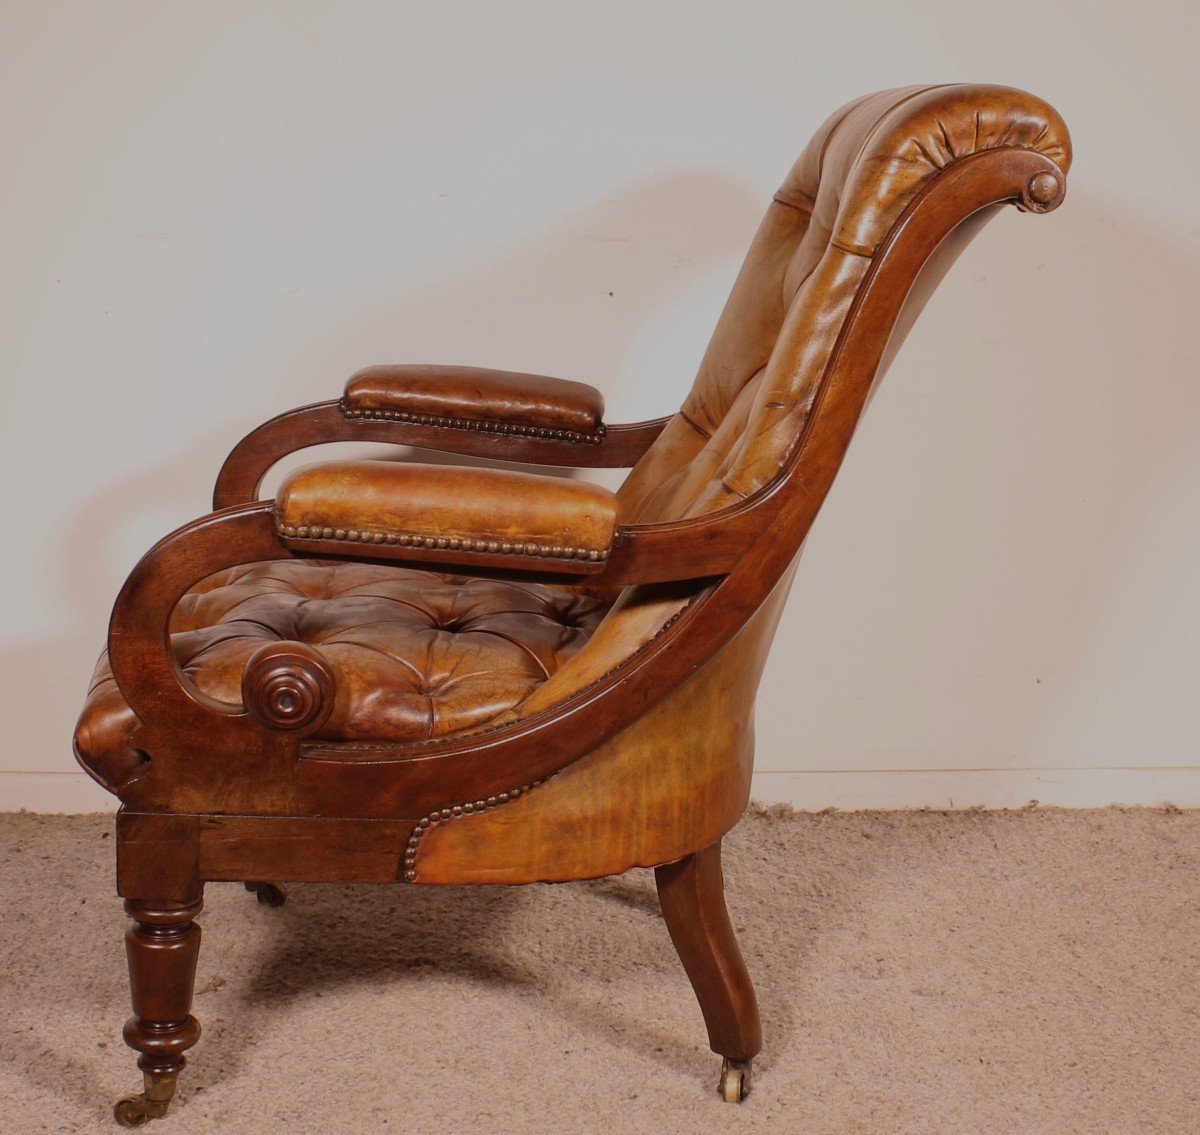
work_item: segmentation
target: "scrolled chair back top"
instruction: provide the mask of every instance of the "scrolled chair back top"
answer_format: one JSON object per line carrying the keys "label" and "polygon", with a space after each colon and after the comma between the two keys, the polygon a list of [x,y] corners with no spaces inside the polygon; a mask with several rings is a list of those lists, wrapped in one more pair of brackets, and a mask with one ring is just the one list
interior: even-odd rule
{"label": "scrolled chair back top", "polygon": [[[1008,150],[1031,152],[1046,159],[1022,189],[1019,204],[1032,211],[1046,212],[1061,201],[1071,157],[1069,133],[1059,114],[1041,99],[1010,87],[957,84],[887,90],[866,96],[843,107],[823,124],[784,179],[755,237],[683,407],[629,477],[621,492],[626,515],[645,521],[699,516],[748,499],[780,475],[795,449],[848,316],[890,232],[924,192],[946,172],[979,155]],[[907,311],[901,311],[880,374],[930,292],[983,219],[963,215],[961,240],[947,242]]]}

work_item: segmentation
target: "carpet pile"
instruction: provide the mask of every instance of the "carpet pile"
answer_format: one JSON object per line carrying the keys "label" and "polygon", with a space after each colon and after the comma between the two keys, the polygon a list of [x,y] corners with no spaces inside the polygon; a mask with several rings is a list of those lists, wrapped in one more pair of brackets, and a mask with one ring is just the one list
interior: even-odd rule
{"label": "carpet pile", "polygon": [[[1094,811],[823,813],[753,810],[725,842],[728,902],[759,994],[766,1040],[748,1102],[724,1105],[714,1093],[719,1060],[708,1051],[699,1012],[658,914],[651,872],[558,887],[456,889],[297,885],[282,909],[263,908],[237,884],[208,887],[195,1011],[204,1028],[170,1115],[147,1128],[158,1135],[357,1133],[567,1133],[926,1135],[1132,1135],[1200,1132],[1200,812],[1116,808]],[[0,814],[0,1130],[6,1135],[115,1132],[111,1103],[138,1084],[133,1055],[119,1039],[128,1008],[122,940],[125,919],[113,894],[111,817]]]}

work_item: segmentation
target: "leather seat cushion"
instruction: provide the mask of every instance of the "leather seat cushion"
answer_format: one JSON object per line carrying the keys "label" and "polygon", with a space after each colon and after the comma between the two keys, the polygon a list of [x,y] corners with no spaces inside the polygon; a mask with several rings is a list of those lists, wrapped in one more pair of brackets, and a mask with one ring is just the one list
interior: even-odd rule
{"label": "leather seat cushion", "polygon": [[[609,604],[573,587],[468,577],[387,565],[299,559],[250,564],[219,572],[199,582],[178,603],[170,624],[172,648],[185,675],[209,696],[239,705],[242,675],[249,656],[267,642],[298,641],[316,648],[333,668],[337,683],[336,708],[317,736],[325,739],[418,741],[482,725],[522,702],[587,641]],[[116,685],[105,652],[98,663],[76,733],[76,751],[85,767],[106,787],[115,789],[144,759],[129,743],[138,722]]]}

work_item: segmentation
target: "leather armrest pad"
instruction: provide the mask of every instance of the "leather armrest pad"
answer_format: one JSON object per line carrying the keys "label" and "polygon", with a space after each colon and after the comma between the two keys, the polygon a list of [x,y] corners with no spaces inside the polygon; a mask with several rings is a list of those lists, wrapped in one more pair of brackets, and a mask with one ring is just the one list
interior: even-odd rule
{"label": "leather armrest pad", "polygon": [[374,461],[348,461],[305,466],[284,479],[276,498],[276,529],[284,544],[306,550],[343,543],[376,546],[377,550],[363,554],[397,554],[400,547],[456,553],[476,553],[595,563],[607,560],[618,522],[618,497],[603,487],[571,480],[512,471]]}
{"label": "leather armrest pad", "polygon": [[603,396],[591,385],[551,377],[455,366],[392,365],[370,367],[353,374],[346,384],[342,405],[348,416],[393,418],[478,429],[504,427],[497,430],[574,441],[598,441],[603,434]]}

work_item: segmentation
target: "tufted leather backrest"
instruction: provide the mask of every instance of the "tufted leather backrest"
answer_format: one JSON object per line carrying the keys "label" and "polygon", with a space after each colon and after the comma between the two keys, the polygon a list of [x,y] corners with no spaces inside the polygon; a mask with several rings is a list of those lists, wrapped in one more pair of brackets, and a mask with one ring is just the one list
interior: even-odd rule
{"label": "tufted leather backrest", "polygon": [[[912,202],[944,171],[974,154],[1010,147],[1036,151],[1066,172],[1070,161],[1070,138],[1059,114],[1038,98],[1006,87],[961,84],[883,91],[849,104],[826,121],[789,172],[756,234],[686,400],[618,490],[626,521],[667,521],[699,516],[737,503],[771,484],[796,450],[846,319],[887,235]],[[533,715],[587,689],[635,655],[676,619],[705,581],[677,585],[626,587],[587,645],[519,706],[520,715]],[[874,377],[877,382],[925,302],[961,250],[1002,204],[994,204],[963,218],[917,271],[894,323]],[[775,604],[773,618],[748,622],[744,632],[769,643],[781,605]],[[754,693],[753,685],[743,687],[744,704],[728,699],[727,713],[750,715]],[[775,588],[786,594],[792,573],[783,571]]]}
{"label": "tufted leather backrest", "polygon": [[[758,230],[683,407],[631,473],[620,491],[624,516],[647,522],[701,515],[740,501],[768,485],[783,469],[798,440],[841,328],[881,241],[914,198],[946,167],[969,155],[1004,146],[1040,151],[1066,171],[1070,161],[1070,138],[1059,114],[1041,100],[1012,88],[959,84],[891,90],[869,95],[842,108],[821,127],[784,180]],[[923,301],[966,241],[960,240],[936,261],[936,271],[913,292],[914,309],[900,319],[884,363],[894,352]]]}

